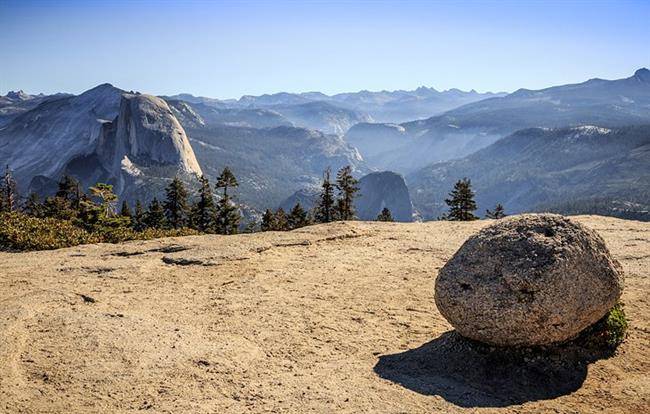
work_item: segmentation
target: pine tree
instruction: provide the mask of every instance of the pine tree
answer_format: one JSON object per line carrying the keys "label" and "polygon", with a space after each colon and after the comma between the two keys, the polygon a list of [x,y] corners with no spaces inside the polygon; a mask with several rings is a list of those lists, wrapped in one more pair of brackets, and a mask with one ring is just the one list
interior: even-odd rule
{"label": "pine tree", "polygon": [[493,211],[489,210],[486,210],[486,218],[491,219],[500,219],[505,217],[506,216],[504,208],[502,204],[498,203],[497,203],[494,210]]}
{"label": "pine tree", "polygon": [[109,184],[102,183],[98,183],[94,186],[89,188],[91,195],[100,199],[101,201],[101,206],[105,217],[112,217],[116,215],[115,203],[117,202],[117,196],[113,192],[113,186]]}
{"label": "pine tree", "polygon": [[450,198],[445,200],[449,207],[449,211],[445,218],[454,221],[469,221],[479,219],[473,213],[477,208],[474,198],[474,193],[471,188],[471,180],[464,178],[456,183],[451,193],[449,194]]}
{"label": "pine tree", "polygon": [[132,213],[130,208],[126,200],[124,200],[121,207],[120,214],[120,215],[124,217],[128,217],[130,220],[132,217]]}
{"label": "pine tree", "polygon": [[216,231],[216,219],[217,213],[210,185],[208,179],[203,176],[200,179],[201,186],[199,190],[199,197],[196,203],[192,207],[190,218],[192,227],[202,232],[210,233]]}
{"label": "pine tree", "polygon": [[235,234],[237,233],[240,220],[240,216],[238,208],[233,201],[231,197],[228,193],[228,189],[237,187],[238,185],[237,181],[234,175],[228,167],[226,166],[218,178],[215,188],[222,189],[221,198],[218,203],[217,210],[217,231],[221,234]]}
{"label": "pine tree", "polygon": [[139,199],[136,200],[134,213],[132,219],[132,227],[135,231],[139,232],[143,231],[146,227],[145,219],[146,217],[141,201]]}
{"label": "pine tree", "polygon": [[334,207],[335,203],[334,192],[334,186],[330,179],[331,170],[329,168],[324,171],[322,188],[318,205],[316,206],[315,213],[315,218],[318,223],[328,223],[334,221],[335,217],[335,211]]}
{"label": "pine tree", "polygon": [[163,229],[166,225],[165,213],[163,207],[156,197],[154,197],[149,206],[146,214],[145,215],[145,222],[148,227],[158,229]]}
{"label": "pine tree", "polygon": [[265,213],[263,214],[261,223],[260,227],[261,231],[265,232],[266,231],[271,231],[275,230],[276,226],[275,221],[275,215],[270,209],[266,209]]}
{"label": "pine tree", "polygon": [[288,226],[290,230],[300,228],[309,225],[309,222],[307,213],[298,202],[292,209],[289,214],[288,219]]}
{"label": "pine tree", "polygon": [[74,210],[79,210],[82,199],[84,194],[81,190],[79,181],[72,177],[68,175],[64,175],[61,179],[58,184],[58,189],[55,195],[56,198],[62,199],[68,202],[70,208]]}
{"label": "pine tree", "polygon": [[27,199],[24,205],[23,210],[25,214],[35,217],[45,217],[44,207],[40,200],[39,194],[35,193],[31,193]]}
{"label": "pine tree", "polygon": [[393,222],[394,220],[391,212],[388,208],[384,207],[377,217],[376,221],[389,222]]}
{"label": "pine tree", "polygon": [[13,211],[17,208],[18,198],[16,181],[14,179],[10,169],[7,164],[4,174],[0,183],[0,212],[9,212]]}
{"label": "pine tree", "polygon": [[175,229],[181,228],[187,226],[188,222],[188,215],[187,192],[181,180],[177,177],[175,177],[166,189],[166,199],[163,205],[168,224]]}
{"label": "pine tree", "polygon": [[350,166],[346,166],[339,170],[337,174],[337,187],[339,191],[339,197],[337,201],[337,207],[339,218],[342,220],[353,220],[355,216],[354,202],[354,198],[357,192],[359,191],[358,182],[352,175],[352,170]]}
{"label": "pine tree", "polygon": [[288,218],[283,208],[279,207],[276,211],[274,215],[275,217],[275,226],[274,230],[281,231],[285,231],[289,230],[289,225]]}

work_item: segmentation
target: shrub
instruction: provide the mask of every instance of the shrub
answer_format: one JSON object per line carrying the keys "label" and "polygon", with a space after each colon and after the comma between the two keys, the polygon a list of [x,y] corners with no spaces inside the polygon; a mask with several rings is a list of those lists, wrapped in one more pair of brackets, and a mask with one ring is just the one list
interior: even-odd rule
{"label": "shrub", "polygon": [[164,237],[172,237],[194,235],[200,234],[197,230],[185,228],[172,230],[154,229],[148,229],[138,232],[129,227],[120,225],[95,226],[94,230],[90,232],[73,224],[71,221],[52,218],[38,218],[15,212],[13,213],[0,213],[0,250],[11,251],[47,250],[74,246],[82,244],[103,242],[112,243],[117,243],[130,240],[145,240]]}
{"label": "shrub", "polygon": [[46,250],[97,242],[97,237],[74,225],[70,221],[51,218],[37,218],[14,212],[0,214],[0,250],[22,251],[27,250]]}
{"label": "shrub", "polygon": [[587,344],[592,347],[614,349],[624,341],[628,327],[628,323],[622,303],[618,303],[602,318],[593,325],[584,331],[583,336],[587,341]]}

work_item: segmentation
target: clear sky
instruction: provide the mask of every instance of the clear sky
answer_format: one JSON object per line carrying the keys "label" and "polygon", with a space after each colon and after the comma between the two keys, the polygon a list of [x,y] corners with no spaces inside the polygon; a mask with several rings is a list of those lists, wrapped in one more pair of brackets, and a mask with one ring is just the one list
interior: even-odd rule
{"label": "clear sky", "polygon": [[331,1],[115,1],[0,0],[0,94],[20,88],[30,93],[60,91],[78,93],[106,81],[124,89],[157,94],[187,93],[222,98],[282,91],[294,92],[318,90],[327,93],[362,90],[411,89],[424,84],[439,89],[457,88],[484,91],[511,91],[521,87],[534,89],[597,77],[611,79],[630,76],[639,67],[650,67],[650,1],[539,1],[461,2],[405,1],[357,2]]}

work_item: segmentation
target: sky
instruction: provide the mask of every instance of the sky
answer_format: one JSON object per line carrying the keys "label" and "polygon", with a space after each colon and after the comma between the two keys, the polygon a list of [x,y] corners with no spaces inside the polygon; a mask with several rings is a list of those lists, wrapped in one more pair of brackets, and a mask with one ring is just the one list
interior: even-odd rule
{"label": "sky", "polygon": [[448,1],[356,1],[132,1],[0,0],[0,94],[20,89],[30,93],[81,92],[106,81],[122,89],[162,95],[184,93],[219,98],[233,98],[264,93],[318,91],[330,94],[349,91],[411,89],[423,85],[441,90],[452,88],[483,91],[513,91],[519,88],[537,89],[554,85],[579,82],[596,77],[608,79],[627,77],[640,67],[650,67],[650,1]]}

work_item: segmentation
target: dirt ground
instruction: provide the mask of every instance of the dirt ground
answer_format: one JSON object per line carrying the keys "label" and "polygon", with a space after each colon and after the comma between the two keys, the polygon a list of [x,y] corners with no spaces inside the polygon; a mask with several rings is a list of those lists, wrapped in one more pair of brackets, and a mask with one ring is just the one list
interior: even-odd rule
{"label": "dirt ground", "polygon": [[115,413],[145,410],[158,413],[330,412],[415,413],[459,412],[574,413],[606,412],[639,414],[650,411],[650,224],[586,215],[576,219],[600,232],[615,257],[622,263],[627,279],[623,299],[631,325],[628,338],[613,357],[594,360],[567,357],[561,353],[542,358],[534,355],[517,360],[477,347],[456,335],[434,307],[433,288],[437,272],[467,237],[490,221],[466,223],[440,222],[400,224],[355,222],[313,226],[293,232],[230,236],[198,236],[109,245],[88,245],[48,252],[0,253],[0,413]]}

